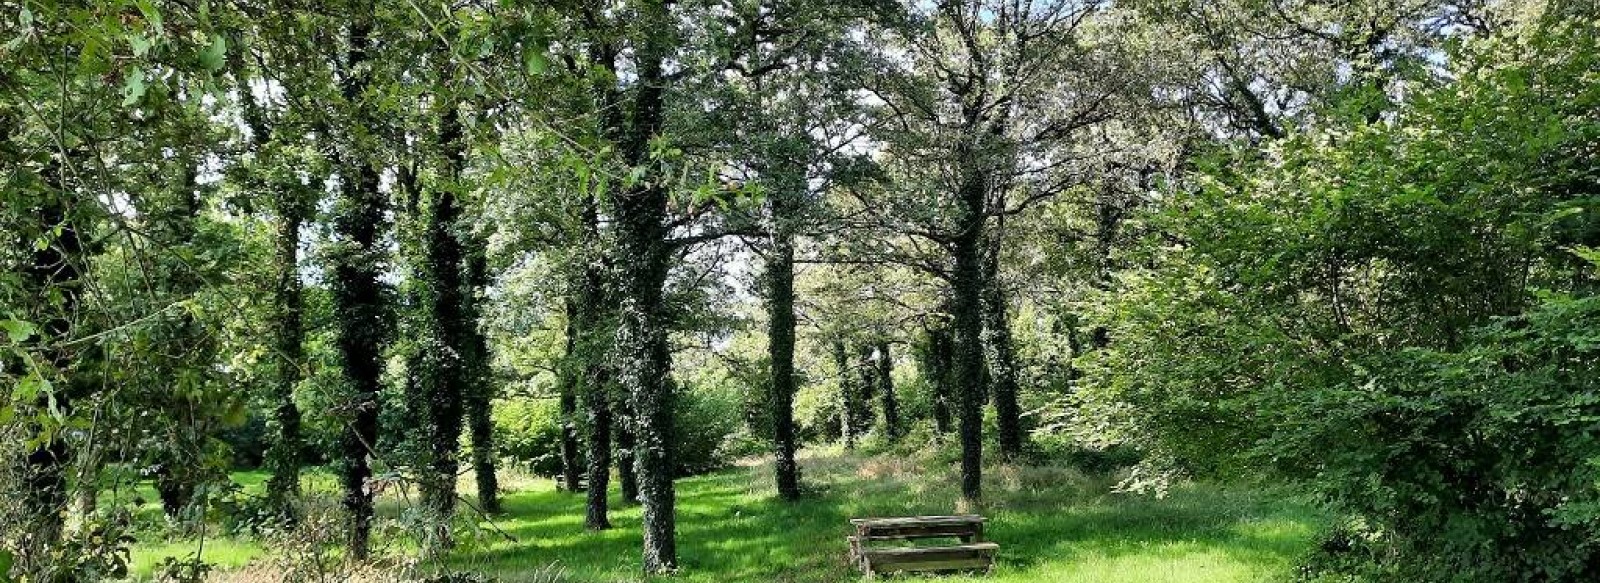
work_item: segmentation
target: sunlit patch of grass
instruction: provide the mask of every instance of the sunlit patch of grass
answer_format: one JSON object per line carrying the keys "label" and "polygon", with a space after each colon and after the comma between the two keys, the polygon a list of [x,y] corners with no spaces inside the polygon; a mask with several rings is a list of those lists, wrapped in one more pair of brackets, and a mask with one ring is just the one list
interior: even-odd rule
{"label": "sunlit patch of grass", "polygon": [[[941,577],[938,581],[1183,582],[1251,582],[1285,578],[1327,517],[1302,500],[1271,490],[1244,490],[1209,484],[1176,486],[1163,498],[1113,491],[1118,478],[1065,467],[995,466],[986,470],[984,504],[974,510],[987,516],[986,536],[1002,547],[995,571],[983,576]],[[928,453],[864,456],[822,447],[800,456],[808,496],[793,504],[776,499],[769,463],[748,461],[721,472],[677,481],[680,572],[670,580],[689,582],[759,581],[794,582],[855,581],[862,577],[847,564],[845,542],[850,517],[953,513],[958,510],[958,468],[942,455]],[[479,523],[479,532],[461,534],[462,545],[447,560],[450,568],[492,575],[508,582],[545,583],[553,581],[640,581],[640,509],[612,495],[611,531],[589,532],[583,526],[584,496],[555,490],[551,479],[507,472],[504,514]],[[211,542],[205,559],[232,565],[259,555],[259,547],[246,543],[224,548]],[[180,542],[139,548],[139,564],[150,565],[162,554],[183,550]],[[384,546],[392,553],[413,553],[415,545],[390,542]],[[469,481],[460,488],[465,495],[474,491]],[[933,579],[902,577],[896,580],[921,581]]]}

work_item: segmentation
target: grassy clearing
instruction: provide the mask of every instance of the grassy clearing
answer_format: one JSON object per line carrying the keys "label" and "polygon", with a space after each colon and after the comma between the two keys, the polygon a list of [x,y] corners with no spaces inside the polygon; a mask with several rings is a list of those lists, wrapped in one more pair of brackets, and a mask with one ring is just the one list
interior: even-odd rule
{"label": "grassy clearing", "polygon": [[[1179,486],[1164,498],[1111,492],[1112,480],[1062,468],[995,467],[986,474],[986,507],[977,510],[990,518],[987,537],[1002,546],[996,571],[985,577],[938,577],[940,581],[1179,582],[1253,582],[1285,579],[1327,517],[1303,502],[1268,491],[1249,491],[1209,485]],[[766,464],[756,464],[678,481],[679,550],[682,569],[674,582],[760,581],[793,582],[851,581],[860,578],[846,563],[844,541],[849,517],[952,513],[958,511],[955,467],[925,457],[860,457],[829,450],[807,454],[802,465],[813,494],[797,505],[775,501]],[[516,542],[486,535],[451,556],[451,567],[492,575],[507,581],[549,581],[554,570],[563,581],[638,581],[639,509],[614,498],[613,530],[593,534],[582,529],[583,498],[555,490],[548,480],[522,482],[505,498],[507,513],[494,522]],[[260,548],[250,543],[210,541],[205,558],[231,567],[258,556]],[[144,574],[163,557],[193,551],[192,543],[141,546],[135,553],[137,568]]]}

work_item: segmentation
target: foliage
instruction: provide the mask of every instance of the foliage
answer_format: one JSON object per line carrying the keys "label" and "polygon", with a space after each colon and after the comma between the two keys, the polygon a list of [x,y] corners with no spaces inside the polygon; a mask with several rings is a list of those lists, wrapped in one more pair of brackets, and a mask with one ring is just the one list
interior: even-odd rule
{"label": "foliage", "polygon": [[1197,192],[1169,203],[1161,221],[1178,236],[1144,251],[1157,268],[1123,273],[1104,314],[1115,343],[1090,359],[1094,382],[1081,396],[1087,418],[1115,420],[1106,436],[1147,448],[1151,465],[1208,475],[1281,476],[1303,484],[1361,521],[1352,538],[1368,554],[1352,568],[1380,580],[1579,580],[1592,578],[1596,444],[1586,428],[1593,418],[1595,269],[1568,250],[1593,240],[1595,229],[1594,118],[1600,87],[1593,75],[1600,39],[1591,23],[1549,22],[1518,35],[1466,46],[1456,57],[1458,82],[1417,95],[1396,122],[1331,128],[1289,138],[1258,159],[1246,155],[1211,167]]}
{"label": "foliage", "polygon": [[549,399],[527,401],[512,401],[499,404],[493,411],[495,425],[497,449],[502,456],[522,464],[535,474],[543,476],[556,476],[561,472],[560,447],[562,421],[557,403]]}
{"label": "foliage", "polygon": [[[724,388],[704,389],[692,386],[679,392],[677,406],[678,415],[671,443],[674,448],[675,470],[678,476],[693,476],[724,467],[739,457],[752,453],[752,447],[743,436],[740,416],[730,413],[739,411],[740,403],[738,394]],[[494,411],[497,446],[502,455],[521,464],[537,475],[556,476],[560,474],[560,427],[562,422],[558,405],[553,399],[499,402]]]}

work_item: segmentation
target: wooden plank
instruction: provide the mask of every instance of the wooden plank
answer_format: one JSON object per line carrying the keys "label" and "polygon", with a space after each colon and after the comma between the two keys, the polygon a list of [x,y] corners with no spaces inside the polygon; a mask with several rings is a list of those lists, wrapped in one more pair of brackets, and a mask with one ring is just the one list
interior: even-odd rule
{"label": "wooden plank", "polygon": [[864,526],[890,528],[895,527],[920,526],[980,524],[986,521],[984,517],[977,515],[950,515],[948,516],[926,516],[875,518],[858,518],[850,519],[851,524],[860,527]]}
{"label": "wooden plank", "polygon": [[922,571],[986,570],[992,568],[993,564],[992,558],[986,557],[931,561],[916,563],[900,563],[882,564],[867,562],[864,567],[867,574]]}
{"label": "wooden plank", "polygon": [[924,557],[947,557],[975,555],[991,555],[998,551],[999,544],[990,542],[980,542],[968,544],[934,547],[863,548],[861,552],[865,555],[874,558],[887,558],[893,560],[903,558],[912,559]]}
{"label": "wooden plank", "polygon": [[994,543],[974,543],[948,547],[872,549],[860,549],[859,564],[867,574],[902,571],[940,571],[945,570],[991,568],[998,546]]}
{"label": "wooden plank", "polygon": [[896,527],[890,528],[868,527],[858,528],[856,537],[864,541],[908,540],[913,539],[948,537],[967,538],[976,538],[980,536],[983,530],[975,525],[937,525],[924,527]]}

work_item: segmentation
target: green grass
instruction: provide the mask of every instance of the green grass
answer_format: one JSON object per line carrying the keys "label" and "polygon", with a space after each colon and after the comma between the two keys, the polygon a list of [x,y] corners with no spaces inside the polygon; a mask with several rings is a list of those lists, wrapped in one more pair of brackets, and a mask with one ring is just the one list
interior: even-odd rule
{"label": "green grass", "polygon": [[[976,510],[989,517],[986,536],[1001,546],[996,571],[984,577],[937,577],[941,581],[1037,582],[1253,582],[1285,579],[1327,517],[1305,502],[1270,491],[1255,491],[1202,484],[1174,488],[1165,498],[1111,492],[1112,480],[1062,468],[990,468],[985,479],[986,507]],[[955,467],[934,460],[887,456],[871,458],[826,451],[803,459],[805,481],[815,492],[797,505],[775,500],[766,463],[678,481],[678,539],[681,572],[671,580],[689,582],[761,581],[788,582],[854,581],[861,577],[845,563],[847,518],[958,512]],[[465,545],[450,558],[451,567],[492,575],[508,581],[547,581],[551,563],[569,581],[638,581],[640,510],[613,497],[612,531],[585,532],[582,496],[555,491],[548,480],[526,482],[505,497],[506,512],[494,525],[517,540],[513,542],[488,533]],[[252,543],[209,541],[205,559],[234,567],[262,552]],[[193,551],[181,543],[139,547],[134,555],[138,571],[145,574],[161,557]],[[259,481],[259,476],[247,475],[240,482]]]}

